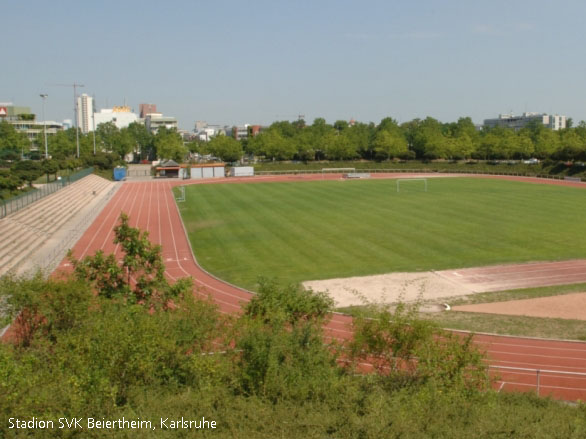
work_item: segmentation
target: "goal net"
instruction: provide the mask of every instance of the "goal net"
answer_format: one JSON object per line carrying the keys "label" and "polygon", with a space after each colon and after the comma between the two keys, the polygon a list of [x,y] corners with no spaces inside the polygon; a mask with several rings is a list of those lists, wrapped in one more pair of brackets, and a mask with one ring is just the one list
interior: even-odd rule
{"label": "goal net", "polygon": [[411,192],[415,191],[420,192],[428,192],[428,187],[427,178],[400,178],[396,180],[396,186],[397,192]]}

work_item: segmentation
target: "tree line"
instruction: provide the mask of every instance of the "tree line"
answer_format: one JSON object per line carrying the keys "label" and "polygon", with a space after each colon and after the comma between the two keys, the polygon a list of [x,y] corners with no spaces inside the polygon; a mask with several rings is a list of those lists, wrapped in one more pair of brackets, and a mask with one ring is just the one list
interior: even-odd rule
{"label": "tree line", "polygon": [[[100,124],[94,133],[80,136],[80,155],[90,158],[95,151],[113,155],[118,160],[133,152],[135,160],[172,159],[178,161],[186,161],[191,153],[209,154],[226,162],[235,162],[246,156],[272,161],[298,160],[303,162],[325,160],[338,161],[359,159],[377,161],[396,159],[432,160],[437,159],[458,160],[467,159],[486,160],[538,158],[565,161],[586,160],[586,122],[582,121],[574,128],[570,118],[566,129],[554,131],[535,121],[518,131],[500,127],[478,130],[469,117],[460,118],[457,122],[443,123],[431,117],[416,119],[400,124],[389,116],[378,124],[357,122],[351,124],[341,119],[330,125],[322,118],[316,118],[310,126],[304,120],[275,122],[255,136],[238,141],[228,136],[216,136],[209,142],[194,141],[184,142],[178,132],[161,127],[154,135],[142,124],[132,123],[126,128],[119,129],[112,123]],[[10,124],[3,122],[0,126],[0,160],[19,160],[24,154],[34,159],[42,157],[42,152],[30,152],[31,144],[24,134],[15,131]],[[48,138],[49,153],[53,158],[62,159],[76,156],[76,129],[68,129]]]}
{"label": "tree line", "polygon": [[[127,127],[120,129],[112,122],[107,122],[99,125],[94,132],[85,134],[79,133],[80,153],[80,158],[87,161],[94,153],[94,146],[96,154],[103,153],[112,155],[116,160],[123,159],[129,154],[133,154],[135,160],[154,160],[158,157],[183,160],[188,152],[180,135],[175,131],[162,126],[154,135],[142,124],[134,122]],[[0,161],[18,161],[24,157],[36,160],[44,158],[44,146],[41,132],[34,146],[23,132],[16,131],[12,125],[6,122],[0,122]],[[77,157],[77,138],[75,127],[65,130],[59,131],[54,135],[48,136],[48,152],[52,159],[60,160]]]}
{"label": "tree line", "polygon": [[535,121],[518,131],[502,127],[478,129],[469,117],[460,118],[457,122],[443,123],[431,117],[400,123],[391,118],[384,118],[379,124],[355,122],[351,124],[341,119],[330,125],[322,118],[316,118],[310,126],[304,120],[275,122],[255,136],[240,141],[224,136],[216,136],[209,142],[194,142],[188,145],[190,150],[210,154],[227,162],[234,162],[246,155],[270,161],[282,161],[293,160],[306,162],[323,160],[336,161],[361,160],[382,161],[395,159],[406,160],[433,160],[438,159],[457,160],[472,159],[477,160],[526,159],[533,158],[563,161],[586,160],[586,122],[581,122],[574,128],[570,118],[566,129],[554,131]]}
{"label": "tree line", "polygon": [[143,124],[133,123],[126,128],[119,129],[112,122],[100,124],[94,133],[83,134],[79,132],[79,159],[77,155],[77,134],[74,127],[47,137],[49,160],[45,159],[42,134],[38,137],[36,149],[24,133],[18,131],[9,123],[2,121],[0,125],[0,198],[6,198],[18,192],[32,186],[33,182],[46,174],[48,182],[51,175],[57,176],[60,171],[70,172],[83,167],[93,167],[104,170],[108,170],[119,164],[124,164],[126,155],[133,153],[135,161],[144,160],[154,160],[159,156],[165,158],[183,161],[189,152],[181,137],[176,131],[161,127],[156,134],[152,134]]}
{"label": "tree line", "polygon": [[248,140],[244,146],[244,152],[272,160],[348,160],[361,159],[379,161],[394,159],[418,159],[422,160],[445,159],[459,160],[464,159],[492,160],[497,159],[523,159],[530,158],[562,160],[586,160],[586,123],[582,122],[576,127],[557,131],[550,130],[536,121],[518,131],[501,127],[478,130],[469,117],[461,118],[456,122],[442,123],[433,118],[417,119],[400,124],[392,118],[385,118],[378,125],[358,122],[351,124],[341,120],[329,125],[321,118],[315,119],[312,125],[307,125],[302,121],[291,122],[283,121],[274,123],[255,137]]}

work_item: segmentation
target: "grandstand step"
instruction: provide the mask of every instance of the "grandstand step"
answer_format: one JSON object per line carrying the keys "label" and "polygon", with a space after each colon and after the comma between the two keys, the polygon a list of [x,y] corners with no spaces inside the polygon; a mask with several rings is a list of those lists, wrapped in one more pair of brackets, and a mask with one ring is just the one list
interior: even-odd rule
{"label": "grandstand step", "polygon": [[65,228],[77,224],[74,219],[85,210],[104,207],[100,200],[109,194],[118,184],[94,175],[89,175],[67,186],[62,189],[39,200],[0,221],[0,276],[11,270],[15,270],[20,264],[29,265],[30,261],[23,263],[55,235],[67,236],[69,234]]}

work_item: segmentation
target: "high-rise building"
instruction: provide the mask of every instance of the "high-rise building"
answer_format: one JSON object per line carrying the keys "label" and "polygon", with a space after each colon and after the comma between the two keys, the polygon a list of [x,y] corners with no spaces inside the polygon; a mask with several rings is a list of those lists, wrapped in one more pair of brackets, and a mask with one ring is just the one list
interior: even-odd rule
{"label": "high-rise building", "polygon": [[82,133],[86,134],[94,130],[94,119],[93,98],[87,94],[83,94],[77,98],[77,120],[78,126],[81,130]]}
{"label": "high-rise building", "polygon": [[150,104],[141,103],[139,106],[139,117],[142,118],[146,118],[147,115],[153,113],[157,113],[157,111],[156,104],[148,103]]}

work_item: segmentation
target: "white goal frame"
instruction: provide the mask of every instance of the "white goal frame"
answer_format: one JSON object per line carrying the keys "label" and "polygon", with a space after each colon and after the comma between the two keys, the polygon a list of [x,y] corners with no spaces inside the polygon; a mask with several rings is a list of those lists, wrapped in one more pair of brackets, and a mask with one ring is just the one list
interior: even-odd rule
{"label": "white goal frame", "polygon": [[176,202],[184,202],[186,201],[185,194],[185,186],[179,186],[180,196],[176,198]]}
{"label": "white goal frame", "polygon": [[400,192],[400,182],[403,181],[423,181],[424,183],[424,192],[428,192],[428,187],[427,178],[398,178],[396,181],[397,194],[398,193]]}

